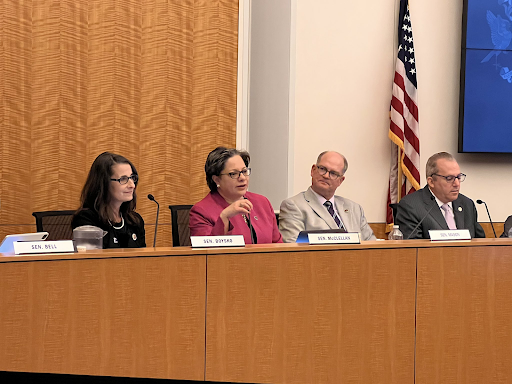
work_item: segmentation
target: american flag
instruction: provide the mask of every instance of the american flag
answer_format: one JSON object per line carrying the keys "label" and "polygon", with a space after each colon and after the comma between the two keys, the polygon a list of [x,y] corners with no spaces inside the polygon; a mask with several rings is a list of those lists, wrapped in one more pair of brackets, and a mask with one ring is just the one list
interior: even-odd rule
{"label": "american flag", "polygon": [[390,113],[390,127],[388,135],[391,140],[392,151],[389,184],[387,218],[388,229],[393,222],[392,212],[388,203],[397,203],[401,197],[414,192],[420,188],[420,177],[419,170],[420,164],[419,131],[418,114],[416,65],[410,14],[407,0],[400,0],[398,31],[398,56],[396,62]]}

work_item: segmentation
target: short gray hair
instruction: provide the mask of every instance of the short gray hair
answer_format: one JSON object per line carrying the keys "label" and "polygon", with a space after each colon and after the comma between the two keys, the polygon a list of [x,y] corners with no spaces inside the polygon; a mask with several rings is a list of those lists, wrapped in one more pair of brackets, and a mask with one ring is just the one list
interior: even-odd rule
{"label": "short gray hair", "polygon": [[342,171],[342,175],[344,175],[346,172],[348,168],[348,162],[345,156],[338,152],[334,151],[325,151],[321,153],[318,156],[316,163],[318,164],[321,160],[321,159],[326,153],[331,152],[335,153],[339,155],[343,158],[344,162],[344,166]]}
{"label": "short gray hair", "polygon": [[445,159],[449,161],[455,161],[455,158],[450,153],[444,152],[440,152],[431,156],[428,160],[426,166],[426,178],[430,177],[434,174],[438,173],[437,161],[440,159]]}

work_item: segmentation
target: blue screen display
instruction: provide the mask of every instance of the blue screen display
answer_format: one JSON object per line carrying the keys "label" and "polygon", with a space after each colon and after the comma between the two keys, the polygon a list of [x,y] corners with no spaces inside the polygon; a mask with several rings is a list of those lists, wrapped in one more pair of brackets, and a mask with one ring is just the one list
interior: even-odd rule
{"label": "blue screen display", "polygon": [[464,152],[491,152],[512,153],[512,45],[512,0],[468,0],[467,7],[466,49],[462,49],[466,64],[461,69],[465,81],[461,85],[461,102],[463,102],[464,114],[460,120],[462,125],[459,134],[459,151]]}
{"label": "blue screen display", "polygon": [[512,1],[506,0],[468,0],[467,19],[466,48],[485,49],[495,49],[502,50],[511,49],[510,44],[512,37]]}
{"label": "blue screen display", "polygon": [[512,152],[512,133],[511,129],[512,115],[512,84],[508,82],[512,80],[512,53],[508,55],[510,60],[510,71],[507,67],[497,68],[493,65],[486,65],[480,61],[488,54],[489,50],[466,50],[466,75],[465,82],[463,150],[469,152]]}

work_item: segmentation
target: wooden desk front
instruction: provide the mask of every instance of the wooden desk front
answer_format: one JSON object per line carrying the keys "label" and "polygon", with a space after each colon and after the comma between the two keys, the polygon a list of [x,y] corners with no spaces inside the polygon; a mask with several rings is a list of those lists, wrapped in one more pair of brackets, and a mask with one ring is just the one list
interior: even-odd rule
{"label": "wooden desk front", "polygon": [[416,248],[337,249],[301,248],[300,252],[271,251],[266,253],[208,255],[207,308],[206,380],[269,383],[336,383],[347,382],[412,383],[414,379],[414,328]]}
{"label": "wooden desk front", "polygon": [[169,249],[169,252],[144,250],[120,252],[102,252],[61,256],[56,255],[12,257],[0,257],[0,370],[28,372],[185,379],[204,380],[206,259],[205,255],[190,257],[190,250],[182,256],[179,251]]}
{"label": "wooden desk front", "polygon": [[456,244],[431,244],[427,241],[373,242],[352,246],[257,245],[239,249],[195,250],[188,248],[165,248],[117,251],[106,250],[83,255],[0,257],[0,370],[222,381],[289,383],[331,382],[430,383],[512,382],[511,359],[512,332],[510,294],[512,286],[512,240],[483,240]]}
{"label": "wooden desk front", "polygon": [[449,383],[512,383],[512,249],[510,240],[498,239],[489,246],[473,241],[469,247],[465,244],[457,247],[423,248],[418,249],[418,270],[416,368],[416,384]]}

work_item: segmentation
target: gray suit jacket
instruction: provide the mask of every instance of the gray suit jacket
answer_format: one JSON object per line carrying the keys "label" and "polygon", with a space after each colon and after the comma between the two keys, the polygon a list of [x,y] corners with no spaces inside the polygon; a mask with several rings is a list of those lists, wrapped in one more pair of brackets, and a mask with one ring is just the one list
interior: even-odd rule
{"label": "gray suit jacket", "polygon": [[[425,187],[413,193],[402,198],[398,206],[395,224],[398,224],[406,240],[412,232],[411,239],[430,238],[427,230],[449,230],[448,226],[444,217],[428,187]],[[485,232],[477,220],[477,213],[476,208],[472,200],[461,194],[459,194],[458,198],[452,202],[455,222],[458,229],[469,229],[472,238],[485,238]],[[415,226],[420,222],[424,216],[425,218],[419,227],[413,232]]]}
{"label": "gray suit jacket", "polygon": [[[325,207],[321,205],[310,186],[307,191],[298,194],[281,202],[279,217],[279,228],[285,242],[295,242],[300,231],[306,230],[337,229],[338,227],[334,220]],[[350,200],[339,196],[334,196],[335,200],[336,208],[342,221],[348,232],[360,232],[362,240],[377,240],[365,217],[362,207],[358,204]]]}

